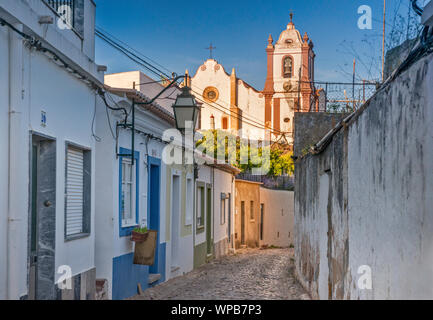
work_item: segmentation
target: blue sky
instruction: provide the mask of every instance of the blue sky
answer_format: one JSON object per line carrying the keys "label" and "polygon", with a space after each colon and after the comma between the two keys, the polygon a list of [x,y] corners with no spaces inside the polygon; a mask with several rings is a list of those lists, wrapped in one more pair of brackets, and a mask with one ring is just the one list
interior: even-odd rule
{"label": "blue sky", "polygon": [[[204,49],[212,42],[217,48],[214,53],[215,58],[229,71],[236,66],[238,76],[257,88],[262,90],[266,76],[266,47],[269,33],[276,39],[288,23],[290,10],[294,11],[294,23],[302,35],[306,31],[315,44],[316,60],[316,81],[351,81],[353,57],[358,56],[358,80],[379,78],[380,71],[383,0],[254,0],[183,1],[113,0],[96,0],[97,8],[97,26],[107,31],[168,69],[181,74],[187,69],[193,74],[200,64],[209,57],[209,51]],[[107,65],[109,73],[127,71],[139,69],[135,64],[97,39],[96,47],[97,63]],[[409,0],[387,0],[387,30],[391,30],[395,24],[393,18],[398,7],[403,16],[407,15]],[[360,5],[370,5],[373,11],[373,30],[360,30],[357,25],[359,15],[357,11]]]}

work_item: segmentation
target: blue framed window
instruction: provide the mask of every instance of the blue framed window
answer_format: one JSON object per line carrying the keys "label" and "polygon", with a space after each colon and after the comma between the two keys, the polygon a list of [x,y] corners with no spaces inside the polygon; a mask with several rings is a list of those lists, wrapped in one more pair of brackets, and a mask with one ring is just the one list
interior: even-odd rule
{"label": "blue framed window", "polygon": [[[133,164],[131,157],[119,157],[119,231],[120,237],[125,237],[131,235],[132,230],[138,225],[139,217],[139,152],[134,152],[134,158],[135,160]],[[120,154],[130,154],[131,150],[120,148]]]}

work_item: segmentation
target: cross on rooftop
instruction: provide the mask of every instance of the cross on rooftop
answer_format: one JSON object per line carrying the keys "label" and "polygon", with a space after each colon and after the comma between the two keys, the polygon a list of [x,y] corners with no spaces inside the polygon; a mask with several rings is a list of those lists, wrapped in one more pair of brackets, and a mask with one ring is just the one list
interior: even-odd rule
{"label": "cross on rooftop", "polygon": [[213,50],[217,48],[215,46],[214,48],[211,42],[210,45],[208,48],[205,49],[210,51],[210,59],[213,59]]}

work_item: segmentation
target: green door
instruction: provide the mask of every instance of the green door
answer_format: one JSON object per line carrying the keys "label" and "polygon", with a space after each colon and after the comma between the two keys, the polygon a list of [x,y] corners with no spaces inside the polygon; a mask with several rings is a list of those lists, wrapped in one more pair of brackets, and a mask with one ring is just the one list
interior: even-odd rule
{"label": "green door", "polygon": [[206,201],[206,234],[207,250],[207,254],[208,256],[212,254],[213,241],[212,240],[212,190],[211,188],[207,188]]}

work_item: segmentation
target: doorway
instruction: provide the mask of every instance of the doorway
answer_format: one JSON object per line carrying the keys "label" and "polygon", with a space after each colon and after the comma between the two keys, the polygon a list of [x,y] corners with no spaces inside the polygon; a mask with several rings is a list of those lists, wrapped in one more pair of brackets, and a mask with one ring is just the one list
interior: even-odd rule
{"label": "doorway", "polygon": [[53,300],[56,298],[55,281],[55,235],[56,211],[56,144],[55,140],[46,138],[35,134],[32,136],[30,174],[30,201],[29,226],[29,249],[28,254],[29,266],[28,270],[29,290],[28,300]]}
{"label": "doorway", "polygon": [[228,228],[227,232],[228,242],[231,243],[231,234],[232,224],[231,220],[232,216],[231,209],[231,202],[232,200],[231,195],[229,192],[228,199]]}
{"label": "doorway", "polygon": [[260,240],[263,241],[264,233],[264,204],[261,204],[260,211]]}
{"label": "doorway", "polygon": [[171,213],[172,211],[171,218],[172,222],[171,231],[171,269],[173,270],[179,267],[179,246],[180,236],[179,238],[180,230],[180,211],[181,207],[180,198],[180,177],[176,175],[173,175],[172,186],[172,200]]}
{"label": "doorway", "polygon": [[245,245],[245,203],[243,200],[241,203],[241,245]]}
{"label": "doorway", "polygon": [[160,239],[160,160],[149,157],[148,163],[149,167],[149,178],[148,193],[149,225],[149,229],[152,230],[157,231],[157,241],[155,253],[155,258],[154,263],[149,269],[149,274],[161,274],[160,269],[160,265],[163,261],[160,261],[160,245],[159,247]]}
{"label": "doorway", "polygon": [[207,250],[207,254],[208,256],[212,255],[212,245],[213,247],[212,238],[212,191],[211,187],[207,187],[206,198],[206,234]]}

